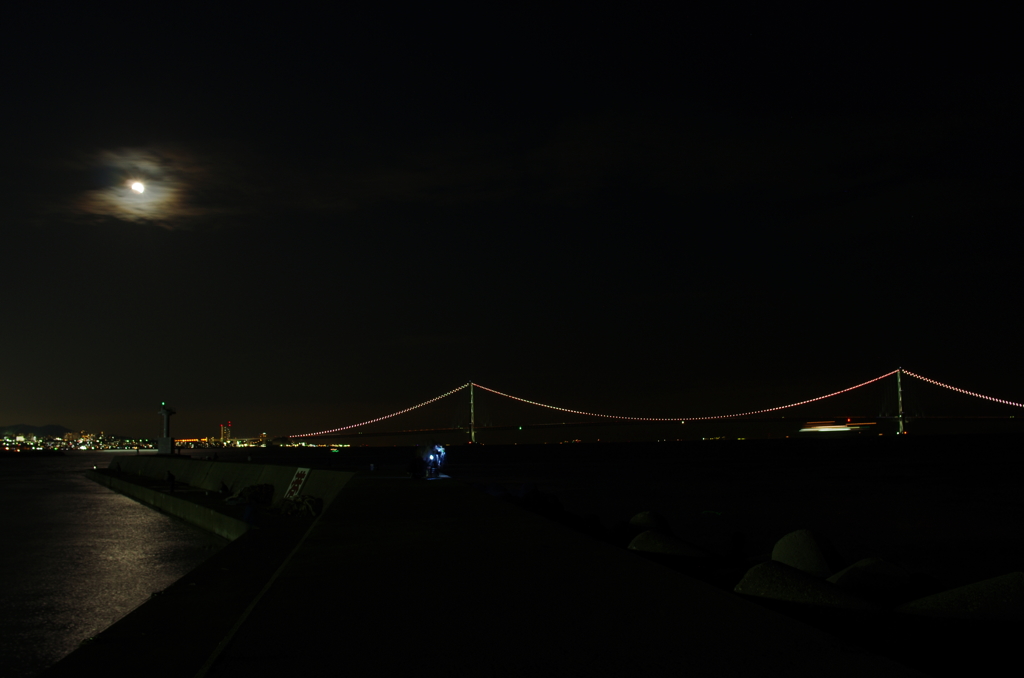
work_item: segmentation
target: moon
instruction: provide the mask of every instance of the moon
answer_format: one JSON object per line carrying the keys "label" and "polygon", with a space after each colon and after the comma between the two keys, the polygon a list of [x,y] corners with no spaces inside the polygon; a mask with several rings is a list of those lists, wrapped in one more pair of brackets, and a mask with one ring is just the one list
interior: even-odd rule
{"label": "moon", "polygon": [[130,188],[135,192],[140,194],[144,192],[145,188],[141,181],[132,183]]}

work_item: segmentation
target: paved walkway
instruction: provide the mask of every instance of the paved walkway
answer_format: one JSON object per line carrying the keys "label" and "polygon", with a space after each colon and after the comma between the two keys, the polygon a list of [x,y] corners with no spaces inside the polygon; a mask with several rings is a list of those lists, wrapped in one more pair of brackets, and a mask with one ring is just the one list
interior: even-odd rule
{"label": "paved walkway", "polygon": [[261,675],[300,675],[329,670],[356,675],[407,675],[413,671],[440,671],[447,675],[685,675],[906,676],[921,674],[848,645],[824,633],[624,551],[591,539],[451,480],[420,481],[364,474],[354,477],[293,552],[198,675],[222,678]]}

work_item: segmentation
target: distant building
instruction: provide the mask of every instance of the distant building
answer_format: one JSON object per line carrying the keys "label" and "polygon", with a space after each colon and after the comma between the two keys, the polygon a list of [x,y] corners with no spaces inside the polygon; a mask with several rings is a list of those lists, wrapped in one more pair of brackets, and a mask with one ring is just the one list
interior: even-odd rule
{"label": "distant building", "polygon": [[231,439],[231,422],[229,421],[226,425],[221,423],[220,432],[220,439],[222,443],[228,443]]}

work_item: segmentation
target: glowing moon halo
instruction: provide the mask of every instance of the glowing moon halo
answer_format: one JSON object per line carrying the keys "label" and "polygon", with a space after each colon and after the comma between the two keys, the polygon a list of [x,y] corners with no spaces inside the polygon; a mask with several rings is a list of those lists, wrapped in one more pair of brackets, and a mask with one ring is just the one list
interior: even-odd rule
{"label": "glowing moon halo", "polygon": [[144,192],[145,188],[141,182],[133,182],[130,187],[133,191],[140,194]]}

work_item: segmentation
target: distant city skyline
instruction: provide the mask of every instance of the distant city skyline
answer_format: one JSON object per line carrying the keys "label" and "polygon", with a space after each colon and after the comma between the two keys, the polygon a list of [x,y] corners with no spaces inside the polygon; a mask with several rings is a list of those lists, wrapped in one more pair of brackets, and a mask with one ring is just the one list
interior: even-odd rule
{"label": "distant city skyline", "polygon": [[[791,433],[832,428],[813,424],[831,423],[844,417],[855,417],[859,420],[880,419],[884,423],[878,430],[885,429],[902,414],[907,421],[941,418],[993,419],[1014,418],[1024,408],[1024,404],[962,389],[913,372],[900,370],[901,380],[895,370],[858,384],[851,384],[832,393],[821,393],[790,403],[776,403],[748,412],[705,410],[674,414],[691,418],[689,422],[671,420],[660,424],[690,423],[686,436],[692,437],[693,424],[705,431],[737,429],[729,423],[734,420],[741,429],[763,421],[788,417],[793,424],[779,429],[792,429]],[[644,424],[642,413],[594,413],[525,400],[478,385],[466,385],[395,412],[381,413],[367,421],[334,422],[341,425],[304,431],[274,432],[243,436],[234,433],[232,420],[219,424],[217,433],[173,432],[177,440],[210,444],[230,444],[234,441],[265,441],[289,437],[301,440],[357,439],[365,434],[370,441],[385,434],[415,435],[418,431],[429,437],[431,431],[450,436],[455,429],[465,430],[469,439],[472,430],[527,429],[563,426],[568,423],[600,435],[601,427]],[[796,422],[807,420],[807,428],[796,428]],[[975,424],[963,429],[977,431],[984,426]],[[812,421],[822,417],[832,417],[829,421]],[[17,427],[0,428],[0,434]],[[135,437],[155,438],[155,433]],[[934,423],[925,428],[937,430]],[[40,431],[47,427],[29,427]],[[598,439],[588,433],[590,440]]]}

